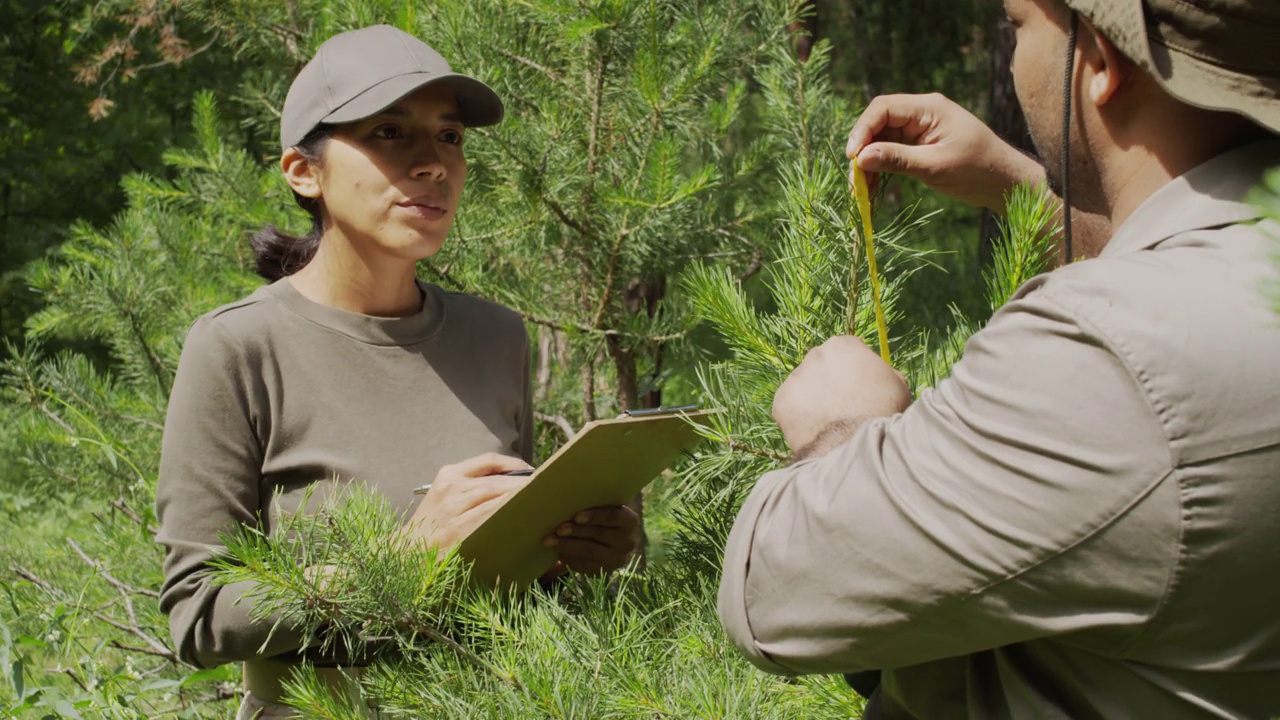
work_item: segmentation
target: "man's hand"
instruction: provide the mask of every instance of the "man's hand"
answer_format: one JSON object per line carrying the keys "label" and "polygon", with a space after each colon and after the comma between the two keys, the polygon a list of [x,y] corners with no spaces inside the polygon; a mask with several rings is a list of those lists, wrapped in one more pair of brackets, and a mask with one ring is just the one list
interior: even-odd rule
{"label": "man's hand", "polygon": [[913,399],[904,378],[857,337],[839,336],[808,352],[803,362],[782,384],[775,395],[772,413],[796,459],[825,454],[850,438],[861,423],[871,418],[889,416],[904,411]]}
{"label": "man's hand", "polygon": [[493,453],[488,453],[441,468],[426,495],[402,530],[405,534],[445,549],[459,542],[486,520],[514,494],[529,482],[529,477],[510,477],[497,475],[503,472],[526,469],[531,467],[522,460]]}
{"label": "man's hand", "polygon": [[939,94],[925,95],[887,95],[874,98],[850,131],[846,155],[868,174],[868,182],[874,189],[879,173],[900,173],[919,179],[935,191],[967,203],[984,206],[1001,215],[1005,214],[1005,195],[1018,183],[1026,181],[1042,182],[1045,174],[1041,165],[1002,140],[980,120],[952,101]]}
{"label": "man's hand", "polygon": [[574,571],[588,574],[612,571],[625,565],[636,548],[636,540],[639,518],[633,510],[624,506],[610,506],[593,508],[579,512],[572,520],[561,525],[551,534],[544,538],[544,543],[560,555],[560,561],[549,575],[554,575],[562,566]]}

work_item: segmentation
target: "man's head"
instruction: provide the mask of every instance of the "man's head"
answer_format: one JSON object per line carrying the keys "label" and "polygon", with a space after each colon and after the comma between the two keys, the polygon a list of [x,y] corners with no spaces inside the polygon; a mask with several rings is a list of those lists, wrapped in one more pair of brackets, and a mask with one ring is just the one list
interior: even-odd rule
{"label": "man's head", "polygon": [[[1109,183],[1115,185],[1116,161],[1138,150],[1154,157],[1176,175],[1219,152],[1261,133],[1260,126],[1280,133],[1280,54],[1272,53],[1273,40],[1280,40],[1280,7],[1251,0],[1005,0],[1006,11],[1019,36],[1012,67],[1015,86],[1053,189],[1062,192],[1063,109],[1071,107],[1070,173],[1073,206],[1095,212],[1110,213]],[[1063,87],[1068,58],[1075,58],[1071,86]],[[1073,14],[1080,25],[1077,39],[1071,43]]]}
{"label": "man's head", "polygon": [[1280,55],[1275,49],[1280,40],[1280,5],[1271,0],[1065,0],[1065,4],[1086,19],[1123,54],[1151,76],[1172,96],[1192,106],[1240,114],[1275,133],[1280,133]]}

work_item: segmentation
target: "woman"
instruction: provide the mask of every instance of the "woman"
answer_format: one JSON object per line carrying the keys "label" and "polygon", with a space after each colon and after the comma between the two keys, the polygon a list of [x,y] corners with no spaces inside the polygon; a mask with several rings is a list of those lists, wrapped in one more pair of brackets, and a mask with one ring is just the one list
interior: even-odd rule
{"label": "woman", "polygon": [[[291,85],[281,117],[282,170],[298,201],[315,220],[311,234],[296,239],[269,227],[253,240],[260,274],[273,282],[244,299],[206,314],[192,326],[181,358],[166,419],[157,497],[161,541],[167,549],[162,600],[180,656],[198,667],[245,661],[246,698],[240,716],[287,717],[279,701],[281,679],[299,659],[332,666],[338,661],[301,648],[299,632],[249,620],[249,585],[212,586],[203,572],[220,548],[220,534],[244,524],[274,529],[273,513],[295,511],[309,490],[320,500],[337,484],[357,480],[381,491],[407,517],[405,532],[441,547],[456,543],[527,481],[499,474],[527,468],[533,452],[528,338],[519,315],[496,304],[416,281],[415,263],[438,252],[453,221],[467,170],[462,148],[466,128],[498,123],[504,110],[495,92],[475,79],[452,73],[446,61],[421,41],[387,25],[337,35],[326,42]],[[560,553],[561,567],[588,572],[620,568],[632,551],[637,518],[629,509],[616,507],[584,510],[545,541]],[[432,489],[417,506],[412,490],[433,477]],[[337,670],[322,670],[322,677],[341,683]]]}

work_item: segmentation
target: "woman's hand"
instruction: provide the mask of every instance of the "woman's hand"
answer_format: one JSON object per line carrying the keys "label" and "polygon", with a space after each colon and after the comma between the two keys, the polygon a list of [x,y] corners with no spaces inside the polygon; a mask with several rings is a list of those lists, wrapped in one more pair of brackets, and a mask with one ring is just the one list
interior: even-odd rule
{"label": "woman's hand", "polygon": [[636,549],[639,524],[638,515],[630,508],[623,506],[589,508],[576,514],[572,520],[561,525],[544,539],[544,544],[556,551],[561,558],[557,565],[543,577],[550,578],[562,573],[565,568],[577,572],[590,574],[617,570],[626,564]]}
{"label": "woman's hand", "polygon": [[441,468],[426,495],[401,530],[409,536],[442,548],[447,548],[459,542],[486,520],[512,496],[529,482],[529,477],[512,477],[497,475],[504,472],[527,469],[529,465],[522,460],[494,453],[487,453],[458,463]]}

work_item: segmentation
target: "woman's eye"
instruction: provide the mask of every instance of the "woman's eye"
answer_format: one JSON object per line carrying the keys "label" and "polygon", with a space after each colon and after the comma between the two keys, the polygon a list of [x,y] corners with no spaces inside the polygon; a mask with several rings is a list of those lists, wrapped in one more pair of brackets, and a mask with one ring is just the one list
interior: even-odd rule
{"label": "woman's eye", "polygon": [[373,137],[384,139],[399,139],[405,137],[398,127],[391,125],[385,125],[377,128],[373,131]]}
{"label": "woman's eye", "polygon": [[445,130],[440,137],[441,141],[447,144],[456,145],[461,145],[463,141],[462,133],[456,130]]}

